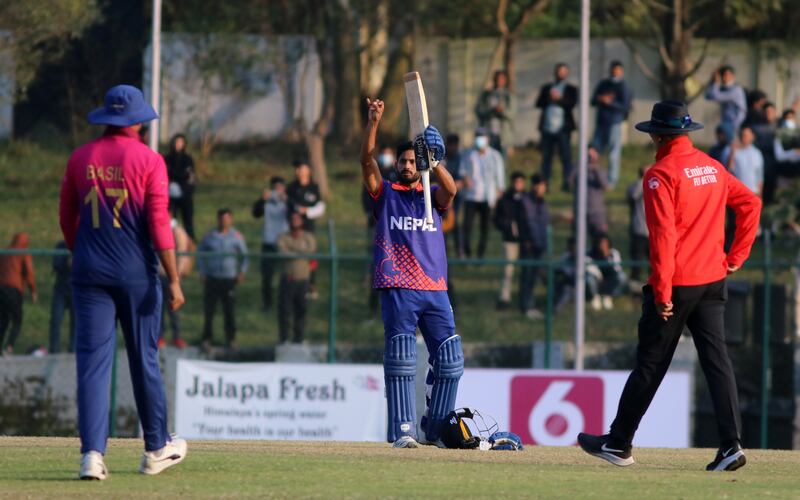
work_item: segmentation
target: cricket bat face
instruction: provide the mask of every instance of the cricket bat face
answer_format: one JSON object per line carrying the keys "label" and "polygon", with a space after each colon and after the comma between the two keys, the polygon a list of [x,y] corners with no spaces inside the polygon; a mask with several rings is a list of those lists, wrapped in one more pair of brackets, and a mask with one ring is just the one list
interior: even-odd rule
{"label": "cricket bat face", "polygon": [[421,177],[424,189],[425,207],[425,221],[433,224],[430,183],[430,157],[422,135],[428,125],[428,116],[426,100],[421,78],[418,72],[411,72],[404,75],[404,84],[409,115],[410,131],[414,145],[414,149],[417,168],[421,173]]}

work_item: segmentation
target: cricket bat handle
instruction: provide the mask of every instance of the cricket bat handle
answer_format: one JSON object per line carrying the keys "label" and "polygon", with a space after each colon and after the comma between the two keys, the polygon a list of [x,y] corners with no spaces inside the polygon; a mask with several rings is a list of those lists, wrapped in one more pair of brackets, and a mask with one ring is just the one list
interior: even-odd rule
{"label": "cricket bat handle", "polygon": [[423,187],[423,191],[425,207],[425,222],[431,225],[433,224],[432,207],[431,197],[430,180],[430,170],[429,169],[421,171],[421,176]]}

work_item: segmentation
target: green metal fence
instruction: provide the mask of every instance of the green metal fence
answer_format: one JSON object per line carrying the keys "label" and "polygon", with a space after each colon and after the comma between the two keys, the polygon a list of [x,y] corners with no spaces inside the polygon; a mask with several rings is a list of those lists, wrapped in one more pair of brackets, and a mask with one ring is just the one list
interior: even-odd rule
{"label": "green metal fence", "polygon": [[[341,273],[341,266],[350,266],[351,275],[359,269],[366,269],[371,260],[370,256],[363,254],[343,254],[338,252],[333,223],[328,226],[328,252],[321,252],[304,256],[319,261],[323,266],[327,266],[327,287],[329,295],[327,306],[327,362],[335,363],[339,324],[342,320],[340,300],[344,284]],[[474,274],[488,267],[498,267],[510,264],[517,266],[534,266],[544,271],[546,287],[544,319],[543,323],[545,352],[544,361],[546,368],[550,368],[551,348],[554,338],[554,321],[557,316],[554,311],[554,292],[558,262],[552,245],[549,241],[544,258],[536,260],[476,259],[450,259],[452,269],[466,269],[465,274]],[[760,442],[762,447],[767,447],[769,432],[769,404],[771,388],[770,353],[772,293],[764,293],[761,307],[763,311],[763,323],[760,398]],[[770,232],[765,232],[760,242],[763,256],[747,261],[743,271],[747,273],[751,282],[763,284],[765,291],[770,290],[770,285],[775,282],[775,275],[796,267],[798,263],[787,259],[774,259],[772,238]],[[67,254],[63,251],[44,249],[15,250],[0,250],[0,255],[29,254],[41,263],[41,259]],[[289,255],[252,253],[250,257],[254,263],[259,259],[286,259]],[[648,262],[634,262],[628,261],[621,264],[626,268],[638,266],[646,268]],[[481,293],[493,297],[493,287],[487,285]],[[222,256],[226,254],[195,253],[196,257]],[[352,314],[348,313],[345,321],[348,328],[353,326]],[[115,433],[116,419],[111,417],[111,434]],[[491,299],[480,303],[490,304],[485,308],[486,315],[491,309]],[[627,320],[633,325],[634,312],[629,312]],[[38,265],[40,277],[45,266]],[[754,273],[760,271],[760,280]],[[112,394],[112,409],[114,406],[114,394]],[[116,361],[113,370],[116,378]]]}

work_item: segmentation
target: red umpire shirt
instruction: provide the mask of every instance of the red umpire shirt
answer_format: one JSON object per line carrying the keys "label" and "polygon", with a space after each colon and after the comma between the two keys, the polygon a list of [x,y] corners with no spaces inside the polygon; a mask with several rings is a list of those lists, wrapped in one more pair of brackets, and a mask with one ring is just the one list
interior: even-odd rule
{"label": "red umpire shirt", "polygon": [[[650,257],[652,272],[649,282],[653,287],[656,304],[671,302],[673,286],[693,286],[706,284],[721,280],[726,276],[728,266],[741,266],[748,256],[758,230],[761,200],[732,175],[718,162],[695,148],[687,136],[682,136],[659,148],[655,165],[647,171],[643,179],[646,220],[650,233]],[[726,205],[732,208],[736,216],[735,237],[727,256],[724,251],[725,213]]]}

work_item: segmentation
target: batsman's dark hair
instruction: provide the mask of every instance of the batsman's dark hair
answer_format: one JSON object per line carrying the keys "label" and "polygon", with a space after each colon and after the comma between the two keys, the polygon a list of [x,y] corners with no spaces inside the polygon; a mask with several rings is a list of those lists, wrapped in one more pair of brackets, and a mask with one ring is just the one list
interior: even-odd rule
{"label": "batsman's dark hair", "polygon": [[526,177],[525,176],[522,172],[517,170],[517,171],[512,172],[510,176],[512,182],[516,181],[518,179],[523,179]]}
{"label": "batsman's dark hair", "polygon": [[274,188],[277,184],[284,184],[286,183],[284,178],[280,176],[272,176],[270,180],[270,187]]}
{"label": "batsman's dark hair", "polygon": [[414,151],[414,144],[410,141],[404,141],[397,144],[396,149],[396,158],[399,159],[404,152],[409,150]]}
{"label": "batsman's dark hair", "polygon": [[217,213],[217,217],[218,219],[227,214],[233,214],[232,210],[229,208],[226,207],[218,209]]}

